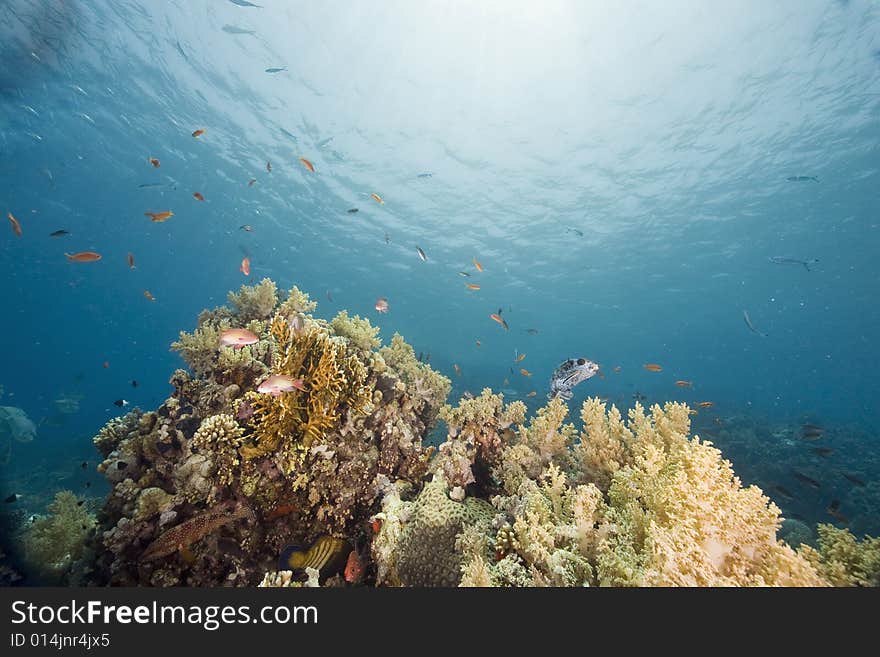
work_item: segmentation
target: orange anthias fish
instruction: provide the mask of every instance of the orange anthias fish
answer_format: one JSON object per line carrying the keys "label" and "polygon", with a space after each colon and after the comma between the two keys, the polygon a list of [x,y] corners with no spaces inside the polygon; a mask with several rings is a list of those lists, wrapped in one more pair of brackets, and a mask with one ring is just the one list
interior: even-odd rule
{"label": "orange anthias fish", "polygon": [[93,262],[101,259],[103,257],[99,254],[94,252],[79,252],[71,254],[65,253],[65,255],[70,261],[75,262]]}
{"label": "orange anthias fish", "polygon": [[533,374],[526,369],[522,368],[521,370],[520,368],[520,374],[527,377],[531,377],[532,375]]}
{"label": "orange anthias fish", "polygon": [[506,322],[500,315],[494,313],[490,314],[490,318],[494,321],[498,323],[506,330],[510,329],[509,328]]}
{"label": "orange anthias fish", "polygon": [[693,382],[691,381],[678,380],[674,382],[676,386],[684,388],[693,388]]}
{"label": "orange anthias fish", "polygon": [[146,299],[152,302],[155,302],[155,298],[153,294],[148,290],[144,290],[143,295]]}
{"label": "orange anthias fish", "polygon": [[154,168],[158,168],[161,166],[160,163],[159,159],[151,157],[150,157],[148,161]]}
{"label": "orange anthias fish", "polygon": [[315,168],[312,162],[305,158],[300,156],[299,160],[303,165],[306,168],[311,172],[315,172]]}
{"label": "orange anthias fish", "polygon": [[127,256],[127,262],[130,269],[134,269],[136,268],[135,264],[135,260],[133,255],[130,251]]}
{"label": "orange anthias fish", "polygon": [[201,202],[205,200],[204,196],[199,192],[194,192],[192,195],[196,200]]}
{"label": "orange anthias fish", "polygon": [[268,394],[274,397],[280,397],[283,393],[295,390],[304,391],[305,387],[302,379],[298,379],[285,375],[272,375],[260,384],[257,389],[258,393]]}
{"label": "orange anthias fish", "polygon": [[649,364],[651,363],[643,365],[643,368],[648,371],[654,372],[658,372],[662,371],[662,367],[660,365],[656,364]]}
{"label": "orange anthias fish", "polygon": [[387,313],[389,309],[389,306],[387,298],[381,297],[377,299],[374,307],[377,312],[382,313]]}
{"label": "orange anthias fish", "polygon": [[520,354],[515,358],[515,362],[521,362],[526,358],[526,354],[525,353],[521,353],[523,354]]}
{"label": "orange anthias fish", "polygon": [[277,519],[295,512],[299,511],[299,507],[297,505],[289,504],[280,505],[266,514],[265,519],[269,521]]}
{"label": "orange anthias fish", "polygon": [[150,217],[152,222],[163,222],[174,216],[173,212],[169,210],[156,213],[150,212],[145,212],[144,215]]}
{"label": "orange anthias fish", "polygon": [[240,265],[240,271],[246,276],[250,276],[250,261],[248,257],[244,257]]}
{"label": "orange anthias fish", "polygon": [[476,284],[466,284],[466,288],[470,290],[480,290],[480,285]]}
{"label": "orange anthias fish", "polygon": [[192,134],[192,138],[197,138],[204,134],[206,130],[199,128],[201,129],[196,129]]}
{"label": "orange anthias fish", "polygon": [[704,408],[709,408],[714,407],[715,403],[711,401],[702,401],[697,404],[699,407]]}
{"label": "orange anthias fish", "polygon": [[472,261],[475,267],[479,272],[484,272],[483,267],[480,262],[475,259],[477,258],[473,258]]}
{"label": "orange anthias fish", "polygon": [[11,212],[8,212],[7,216],[12,226],[12,228],[16,236],[21,237],[22,233],[21,225]]}
{"label": "orange anthias fish", "polygon": [[239,329],[226,329],[221,333],[219,343],[221,347],[226,346],[230,346],[234,349],[241,349],[245,346],[256,343],[260,340],[256,334],[246,329],[237,328]]}
{"label": "orange anthias fish", "polygon": [[381,205],[384,205],[384,200],[376,193],[371,193],[371,198],[372,198],[378,203]]}

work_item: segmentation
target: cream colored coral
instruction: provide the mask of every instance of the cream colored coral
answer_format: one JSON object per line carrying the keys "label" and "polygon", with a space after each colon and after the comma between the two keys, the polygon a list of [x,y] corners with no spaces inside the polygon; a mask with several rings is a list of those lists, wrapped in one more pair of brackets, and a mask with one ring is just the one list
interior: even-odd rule
{"label": "cream colored coral", "polygon": [[278,301],[276,284],[270,279],[265,278],[255,286],[242,285],[238,293],[230,291],[227,296],[229,303],[234,306],[237,319],[242,323],[257,319],[266,319],[271,315]]}
{"label": "cream colored coral", "polygon": [[364,352],[369,352],[381,346],[381,341],[378,337],[380,327],[373,327],[367,318],[362,319],[359,315],[349,316],[346,310],[342,310],[330,321],[330,327],[336,335],[346,338],[352,346]]}
{"label": "cream colored coral", "polygon": [[231,415],[219,414],[205,419],[193,436],[192,444],[199,449],[213,454],[214,461],[217,466],[217,474],[219,483],[225,486],[230,484],[235,480],[236,472],[240,462],[239,451],[243,430]]}

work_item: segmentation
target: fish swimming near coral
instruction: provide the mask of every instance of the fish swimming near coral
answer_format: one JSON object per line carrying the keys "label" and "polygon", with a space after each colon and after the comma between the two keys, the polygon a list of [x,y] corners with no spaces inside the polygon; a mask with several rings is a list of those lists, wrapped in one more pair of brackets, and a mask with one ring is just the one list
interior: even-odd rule
{"label": "fish swimming near coral", "polygon": [[801,438],[808,441],[813,441],[818,440],[824,436],[825,430],[821,426],[810,424],[804,424],[801,428]]}
{"label": "fish swimming near coral", "polygon": [[195,200],[202,202],[206,199],[205,198],[200,192],[194,192],[192,195]]}
{"label": "fish swimming near coral", "polygon": [[128,266],[131,270],[136,268],[134,255],[130,252],[127,255],[127,262]]}
{"label": "fish swimming near coral", "polygon": [[851,483],[858,487],[863,487],[866,485],[864,481],[858,477],[854,475],[845,472],[841,472],[841,475]]}
{"label": "fish swimming near coral", "polygon": [[256,334],[246,329],[226,329],[221,333],[219,343],[220,347],[229,346],[235,349],[241,349],[245,346],[256,343],[260,340]]}
{"label": "fish swimming near coral", "polygon": [[299,160],[303,165],[306,168],[311,172],[315,173],[315,168],[312,162],[304,157],[300,157]]}
{"label": "fish swimming near coral", "polygon": [[773,256],[768,259],[772,263],[782,265],[794,265],[803,266],[808,272],[811,271],[810,266],[811,264],[815,264],[819,262],[819,260],[815,258],[808,260],[803,260],[781,256]]}
{"label": "fish swimming near coral", "polygon": [[191,518],[165,531],[149,545],[139,558],[140,562],[147,562],[162,558],[184,549],[220,528],[237,520],[247,517],[254,517],[251,511],[246,505],[227,502]]}
{"label": "fish swimming near coral", "polygon": [[661,365],[652,363],[647,364],[643,365],[643,369],[652,372],[659,372],[663,369]]}
{"label": "fish swimming near coral", "polygon": [[371,193],[371,198],[381,205],[384,205],[384,201],[380,195],[376,193]]}
{"label": "fish swimming near coral", "polygon": [[472,261],[477,271],[482,272],[484,271],[482,264],[474,258],[472,258]]}
{"label": "fish swimming near coral", "polygon": [[416,248],[419,258],[423,261],[427,261],[427,257],[425,253],[421,248],[417,246]]}
{"label": "fish swimming near coral", "polygon": [[197,129],[191,133],[193,138],[197,138],[204,134],[206,130],[202,129]]}
{"label": "fish swimming near coral", "polygon": [[265,69],[265,71],[264,72],[272,74],[287,71],[287,67],[272,67]]}
{"label": "fish swimming near coral", "polygon": [[343,574],[346,581],[351,584],[358,583],[362,578],[364,571],[364,566],[363,561],[356,550],[352,550],[349,554]]}
{"label": "fish swimming near coral", "polygon": [[230,34],[241,35],[253,35],[256,33],[252,30],[245,29],[234,25],[228,24],[224,24],[221,29],[225,32]]}
{"label": "fish swimming near coral", "polygon": [[55,238],[71,234],[69,232],[69,231],[62,229],[54,231],[48,236]]}
{"label": "fish swimming near coral", "polygon": [[387,298],[383,297],[379,297],[375,303],[374,307],[376,311],[383,314],[389,312],[389,304]]}
{"label": "fish swimming near coral", "polygon": [[160,161],[158,158],[150,157],[149,159],[148,157],[148,162],[155,168],[159,168],[161,165]]}
{"label": "fish swimming near coral", "polygon": [[598,364],[584,358],[565,360],[555,369],[551,377],[548,398],[552,400],[557,396],[565,400],[571,399],[573,395],[572,389],[580,383],[596,375],[599,370]]}
{"label": "fish swimming near coral", "polygon": [[280,555],[278,566],[279,570],[290,570],[298,574],[303,574],[306,568],[313,568],[319,571],[322,580],[339,573],[344,569],[352,547],[346,540],[325,535],[320,537],[307,549],[295,545],[287,546]]}
{"label": "fish swimming near coral", "polygon": [[274,397],[280,397],[283,393],[290,392],[294,390],[304,391],[305,389],[303,380],[286,375],[272,375],[260,384],[256,391],[263,394],[268,394]]}
{"label": "fish swimming near coral", "polygon": [[809,176],[799,175],[797,176],[791,176],[786,178],[787,181],[792,182],[803,182],[812,181],[819,182],[818,176]]}

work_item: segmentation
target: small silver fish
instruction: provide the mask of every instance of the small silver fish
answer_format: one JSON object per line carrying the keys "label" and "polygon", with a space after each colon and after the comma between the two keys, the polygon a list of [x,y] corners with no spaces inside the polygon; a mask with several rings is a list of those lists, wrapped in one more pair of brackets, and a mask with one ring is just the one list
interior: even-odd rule
{"label": "small silver fish", "polygon": [[805,267],[807,271],[811,271],[809,265],[818,263],[820,261],[814,258],[806,261],[782,256],[772,256],[768,260],[774,264],[787,265],[801,265]]}
{"label": "small silver fish", "polygon": [[252,35],[256,33],[252,30],[248,30],[230,24],[222,25],[222,30],[230,34],[243,35]]}
{"label": "small silver fish", "polygon": [[552,399],[558,396],[565,400],[571,399],[573,395],[572,388],[581,382],[594,376],[599,370],[598,364],[583,358],[569,359],[560,364],[552,374],[548,398]]}
{"label": "small silver fish", "polygon": [[425,253],[421,248],[417,246],[416,248],[419,258],[423,261],[427,261],[427,257]]}
{"label": "small silver fish", "polygon": [[806,176],[801,175],[797,176],[792,176],[785,179],[790,182],[801,182],[812,181],[819,182],[818,177],[814,176]]}
{"label": "small silver fish", "polygon": [[757,330],[753,324],[747,311],[748,310],[743,310],[743,315],[744,321],[748,328],[753,332],[757,334],[762,337],[767,337],[765,334]]}
{"label": "small silver fish", "polygon": [[274,67],[265,69],[266,74],[267,73],[276,73],[280,72],[287,71],[287,67]]}

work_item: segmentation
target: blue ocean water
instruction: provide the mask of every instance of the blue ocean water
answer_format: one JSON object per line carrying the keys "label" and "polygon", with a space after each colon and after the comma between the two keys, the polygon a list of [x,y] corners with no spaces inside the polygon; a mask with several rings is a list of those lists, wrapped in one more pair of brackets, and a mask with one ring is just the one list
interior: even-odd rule
{"label": "blue ocean water", "polygon": [[[554,367],[571,355],[595,359],[604,374],[576,387],[572,410],[589,394],[628,408],[635,398],[715,402],[694,420],[710,434],[722,424],[754,423],[756,439],[731,446],[730,458],[745,480],[773,488],[761,466],[781,456],[771,428],[812,422],[848,439],[846,452],[818,461],[799,443],[783,453],[791,468],[830,478],[843,469],[871,482],[880,479],[878,381],[880,215],[880,6],[868,0],[710,3],[459,2],[301,3],[265,0],[249,8],[224,0],[167,2],[6,0],[0,7],[0,209],[17,217],[23,232],[18,238],[4,217],[0,238],[0,303],[4,318],[0,405],[21,407],[40,427],[33,443],[13,444],[1,491],[50,496],[56,488],[104,485],[80,462],[96,459],[90,437],[119,410],[117,398],[151,410],[169,393],[168,377],[183,362],[167,348],[181,330],[192,330],[199,310],[224,303],[228,291],[269,276],[285,289],[295,284],[319,302],[316,314],[329,319],[343,308],[371,319],[387,342],[396,330],[454,381],[452,400],[488,386],[540,408]],[[805,503],[799,514],[819,521],[830,498],[847,494],[839,477]],[[99,251],[98,263],[71,263],[64,253]],[[143,213],[173,210],[167,222],[153,224]],[[388,315],[372,309],[380,295],[390,300]],[[502,308],[509,331],[488,318]],[[252,262],[249,278],[238,270],[244,256]],[[815,264],[774,264],[779,256]],[[878,512],[864,530],[880,531]]]}

